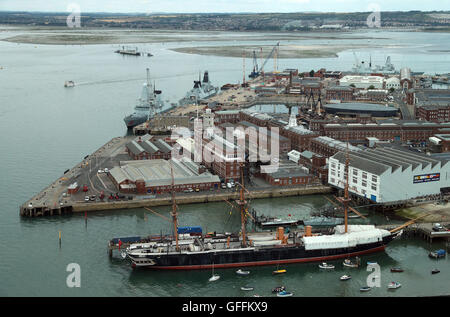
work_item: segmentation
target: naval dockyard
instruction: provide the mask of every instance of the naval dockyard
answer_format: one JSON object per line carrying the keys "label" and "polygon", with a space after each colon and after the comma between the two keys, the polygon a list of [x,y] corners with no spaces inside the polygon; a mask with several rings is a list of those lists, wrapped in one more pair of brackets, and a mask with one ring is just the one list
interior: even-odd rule
{"label": "naval dockyard", "polygon": [[[242,82],[214,87],[214,75],[206,71],[194,83],[193,88],[177,103],[164,105],[161,97],[164,93],[153,88],[148,68],[142,94],[132,114],[123,119],[130,132],[127,136],[114,137],[95,152],[81,159],[79,164],[62,172],[59,178],[20,206],[20,216],[25,217],[55,216],[77,213],[171,205],[173,201],[171,194],[175,190],[177,204],[185,204],[232,201],[239,198],[240,168],[244,171],[246,193],[253,199],[317,194],[335,197],[345,189],[344,182],[349,181],[350,205],[356,209],[362,207],[383,212],[401,211],[397,214],[407,219],[419,218],[425,227],[414,231],[431,240],[433,231],[426,229],[431,223],[448,221],[450,216],[448,201],[450,194],[450,131],[450,89],[433,88],[433,84],[441,84],[449,74],[434,76],[416,72],[408,68],[396,69],[388,57],[381,66],[359,60],[356,56],[353,70],[331,71],[324,69],[303,71],[296,69],[278,70],[277,55],[282,47],[278,42],[264,59],[253,50],[253,68],[251,74],[245,74],[245,55]],[[273,139],[277,140],[276,148],[269,151],[278,154],[276,170],[265,168],[275,161],[262,160],[254,154]],[[224,136],[229,129],[243,131],[245,150],[241,152],[235,136],[231,141]],[[216,159],[196,158],[199,149]],[[343,173],[347,154],[349,158],[349,173]],[[255,142],[249,139],[252,132],[260,133]],[[198,129],[208,132],[196,135]],[[77,89],[71,85],[64,89]],[[177,133],[180,129],[188,133]],[[242,160],[237,159],[243,153]]]}

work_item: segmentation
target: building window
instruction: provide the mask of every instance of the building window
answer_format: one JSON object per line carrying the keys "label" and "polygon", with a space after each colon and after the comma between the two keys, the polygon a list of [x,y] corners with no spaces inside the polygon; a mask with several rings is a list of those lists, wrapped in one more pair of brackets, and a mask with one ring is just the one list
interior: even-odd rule
{"label": "building window", "polygon": [[372,182],[375,183],[377,182],[377,176],[373,175],[372,178]]}
{"label": "building window", "polygon": [[367,179],[367,173],[365,172],[362,173],[362,178],[365,179]]}
{"label": "building window", "polygon": [[377,189],[377,185],[376,184],[372,184],[371,187],[372,190],[376,191]]}
{"label": "building window", "polygon": [[362,182],[362,186],[365,187],[367,187],[367,181],[363,180]]}
{"label": "building window", "polygon": [[353,170],[353,175],[357,176],[358,174],[358,170],[354,169]]}
{"label": "building window", "polygon": [[358,182],[358,181],[357,177],[353,177],[353,183],[357,184]]}
{"label": "building window", "polygon": [[330,178],[330,183],[335,183],[335,179],[334,178]]}

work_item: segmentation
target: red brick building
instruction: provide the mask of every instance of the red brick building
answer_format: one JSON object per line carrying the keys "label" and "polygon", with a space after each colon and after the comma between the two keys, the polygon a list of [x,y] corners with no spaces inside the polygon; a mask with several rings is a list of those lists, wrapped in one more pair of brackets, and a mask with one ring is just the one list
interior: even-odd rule
{"label": "red brick building", "polygon": [[335,100],[346,101],[350,101],[354,100],[354,88],[349,86],[334,86],[326,89],[326,100]]}

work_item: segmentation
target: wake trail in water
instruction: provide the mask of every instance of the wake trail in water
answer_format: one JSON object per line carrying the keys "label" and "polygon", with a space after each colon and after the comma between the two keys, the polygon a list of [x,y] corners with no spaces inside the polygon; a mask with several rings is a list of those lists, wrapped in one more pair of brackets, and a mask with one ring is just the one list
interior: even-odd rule
{"label": "wake trail in water", "polygon": [[[113,80],[104,80],[96,81],[84,82],[76,83],[75,82],[76,86],[92,85],[106,84],[117,83],[125,82],[140,81],[144,81],[147,79],[144,77],[140,77],[138,78],[119,79]],[[171,75],[159,76],[151,77],[152,80],[163,79],[172,78],[176,78],[186,76],[194,76],[194,77],[198,75],[198,73],[194,73],[190,72],[188,73],[175,74]],[[231,70],[229,69],[225,69],[216,71],[214,72],[218,73],[224,72],[228,72]]]}

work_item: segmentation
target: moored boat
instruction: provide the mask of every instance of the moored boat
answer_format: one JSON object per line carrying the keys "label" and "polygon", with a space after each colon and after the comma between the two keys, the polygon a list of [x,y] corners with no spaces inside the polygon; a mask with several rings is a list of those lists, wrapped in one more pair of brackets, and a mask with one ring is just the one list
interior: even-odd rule
{"label": "moored boat", "polygon": [[147,67],[147,82],[143,84],[141,95],[137,103],[134,108],[134,112],[123,119],[128,129],[130,129],[140,124],[144,123],[151,118],[161,111],[164,106],[164,103],[161,99],[161,91],[155,89],[152,85],[150,81],[149,69]]}
{"label": "moored boat", "polygon": [[364,286],[360,288],[360,291],[363,292],[367,292],[371,290],[372,288],[368,286]]}
{"label": "moored boat", "polygon": [[402,268],[396,267],[394,267],[389,270],[392,272],[403,272],[404,270]]}
{"label": "moored boat", "polygon": [[254,290],[254,287],[248,286],[245,286],[241,287],[241,290],[246,291],[250,291]]}
{"label": "moored boat", "polygon": [[324,261],[323,263],[319,264],[319,268],[324,269],[334,269],[335,267],[334,265],[325,263]]}
{"label": "moored boat", "polygon": [[287,272],[285,269],[280,269],[282,270],[276,270],[271,273],[275,275],[278,274],[283,274]]}
{"label": "moored boat", "polygon": [[293,295],[293,293],[289,292],[288,292],[284,290],[285,291],[282,291],[278,293],[277,292],[277,297],[288,297]]}
{"label": "moored boat", "polygon": [[219,275],[212,275],[209,279],[209,281],[216,281],[221,278],[220,277]]}
{"label": "moored boat", "polygon": [[440,273],[440,270],[438,269],[433,269],[431,272],[431,274],[436,274]]}
{"label": "moored boat", "polygon": [[357,268],[359,266],[358,262],[355,263],[353,262],[349,259],[345,259],[343,263],[343,266],[354,268]]}
{"label": "moored boat", "polygon": [[236,274],[241,275],[249,275],[250,273],[250,271],[243,271],[242,269],[238,269],[236,272]]}
{"label": "moored boat", "polygon": [[439,250],[432,251],[429,253],[429,257],[434,258],[440,258],[445,257],[446,253],[447,252],[443,249],[439,249]]}
{"label": "moored boat", "polygon": [[279,286],[277,287],[276,287],[272,289],[272,293],[278,293],[282,291],[285,291],[286,290],[285,286]]}
{"label": "moored boat", "polygon": [[393,281],[388,284],[388,289],[396,289],[402,286],[401,285],[399,282],[395,282]]}
{"label": "moored boat", "polygon": [[345,281],[351,279],[351,276],[349,275],[344,275],[340,277],[340,279],[341,281]]}

